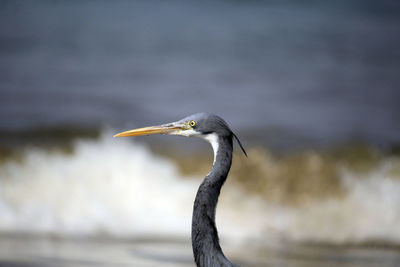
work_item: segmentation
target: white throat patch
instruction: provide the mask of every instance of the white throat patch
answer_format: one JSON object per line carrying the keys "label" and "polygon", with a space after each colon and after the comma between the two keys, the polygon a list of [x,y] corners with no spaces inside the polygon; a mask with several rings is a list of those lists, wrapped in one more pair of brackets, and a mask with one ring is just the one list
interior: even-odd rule
{"label": "white throat patch", "polygon": [[199,135],[200,134],[192,129],[188,129],[190,130],[176,130],[172,132],[169,133],[169,135],[176,135],[188,137],[193,136]]}
{"label": "white throat patch", "polygon": [[214,154],[214,159],[213,164],[215,163],[218,151],[219,146],[218,139],[218,135],[215,133],[210,133],[212,134],[202,135],[201,137],[209,142],[212,146]]}

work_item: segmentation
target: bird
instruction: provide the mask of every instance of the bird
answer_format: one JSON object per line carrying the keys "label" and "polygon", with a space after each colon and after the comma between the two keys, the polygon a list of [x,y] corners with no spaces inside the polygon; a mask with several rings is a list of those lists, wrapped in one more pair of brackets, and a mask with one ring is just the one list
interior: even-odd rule
{"label": "bird", "polygon": [[233,132],[225,121],[219,116],[207,113],[197,113],[177,121],[156,126],[152,126],[125,131],[114,135],[114,137],[123,137],[147,135],[157,134],[176,135],[188,137],[199,137],[204,139],[210,143],[213,149],[214,155],[213,165],[198,188],[193,207],[191,235],[193,255],[195,263],[199,267],[238,267],[226,258],[219,243],[218,233],[215,221],[216,208],[221,189],[227,178],[232,163],[233,139],[236,139],[243,152],[247,158],[247,154],[237,135]]}

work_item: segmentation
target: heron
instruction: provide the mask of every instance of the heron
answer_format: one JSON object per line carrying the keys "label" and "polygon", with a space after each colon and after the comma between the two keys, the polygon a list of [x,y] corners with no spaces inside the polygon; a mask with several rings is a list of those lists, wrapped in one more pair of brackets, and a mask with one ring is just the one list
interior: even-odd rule
{"label": "heron", "polygon": [[113,136],[120,137],[136,136],[158,134],[177,135],[189,137],[199,137],[205,139],[211,144],[214,154],[213,164],[210,171],[206,176],[199,187],[196,195],[193,208],[192,219],[191,237],[194,260],[198,267],[231,267],[236,266],[227,259],[220,246],[218,234],[215,221],[215,216],[218,199],[221,189],[227,178],[232,163],[233,139],[235,138],[246,157],[248,156],[239,139],[224,120],[218,116],[206,113],[198,113],[175,122],[154,126],[145,127],[122,132]]}

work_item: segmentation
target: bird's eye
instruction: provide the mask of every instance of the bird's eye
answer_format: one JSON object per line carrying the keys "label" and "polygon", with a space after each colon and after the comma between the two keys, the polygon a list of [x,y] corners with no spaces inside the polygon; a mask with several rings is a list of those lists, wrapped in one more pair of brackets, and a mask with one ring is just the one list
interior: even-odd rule
{"label": "bird's eye", "polygon": [[195,127],[196,125],[196,121],[192,120],[189,122],[189,124],[191,127]]}

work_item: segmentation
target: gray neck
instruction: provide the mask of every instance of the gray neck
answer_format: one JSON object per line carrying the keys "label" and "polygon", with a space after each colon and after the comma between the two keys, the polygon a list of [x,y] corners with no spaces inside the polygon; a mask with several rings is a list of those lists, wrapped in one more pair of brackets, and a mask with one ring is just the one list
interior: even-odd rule
{"label": "gray neck", "polygon": [[218,150],[213,152],[215,156],[213,166],[210,172],[205,178],[199,188],[195,200],[192,221],[192,246],[195,259],[197,266],[205,267],[206,266],[235,266],[227,260],[223,253],[219,244],[218,232],[215,223],[215,215],[217,203],[221,188],[226,180],[231,165],[232,157],[232,136],[223,137],[215,136],[214,141],[213,148]]}

